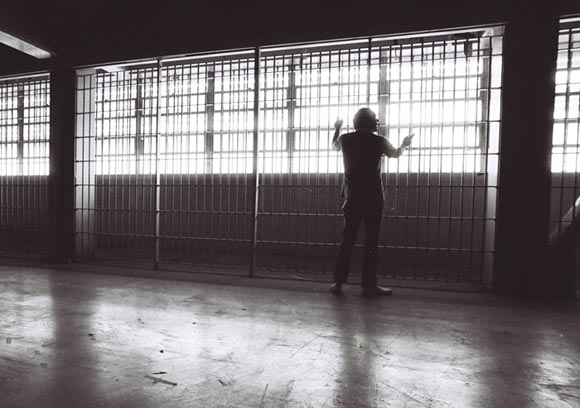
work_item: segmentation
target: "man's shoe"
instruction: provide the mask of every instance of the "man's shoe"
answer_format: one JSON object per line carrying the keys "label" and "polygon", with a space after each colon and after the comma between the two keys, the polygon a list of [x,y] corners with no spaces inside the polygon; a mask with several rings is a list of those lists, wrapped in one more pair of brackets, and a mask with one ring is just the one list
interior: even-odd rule
{"label": "man's shoe", "polygon": [[342,284],[338,283],[333,283],[330,287],[330,292],[336,295],[340,294],[342,290]]}
{"label": "man's shoe", "polygon": [[363,288],[363,296],[368,297],[376,297],[383,296],[392,295],[392,290],[391,288],[387,288],[376,285],[375,287]]}

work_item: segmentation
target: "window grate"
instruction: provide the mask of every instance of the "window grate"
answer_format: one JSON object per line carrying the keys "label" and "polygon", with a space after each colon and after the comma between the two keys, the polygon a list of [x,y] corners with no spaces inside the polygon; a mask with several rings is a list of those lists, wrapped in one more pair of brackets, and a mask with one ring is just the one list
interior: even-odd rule
{"label": "window grate", "polygon": [[550,214],[550,241],[553,245],[576,220],[580,210],[580,182],[578,175],[580,168],[580,27],[580,20],[562,22],[559,33],[557,64],[555,83],[554,123],[553,130],[551,163],[552,177],[551,205]]}
{"label": "window grate", "polygon": [[48,253],[48,188],[50,121],[50,87],[48,75],[0,80],[0,253],[11,254],[22,253],[44,255]]}
{"label": "window grate", "polygon": [[[498,162],[503,28],[487,29],[397,40],[381,38],[310,45],[263,48],[258,61],[248,51],[116,66],[78,75],[77,146],[77,250],[79,257],[122,260],[126,259],[203,266],[247,268],[255,242],[255,268],[262,273],[332,273],[342,222],[339,196],[343,158],[329,146],[336,117],[345,118],[346,131],[351,131],[350,119],[361,106],[369,106],[379,114],[380,132],[397,145],[409,132],[417,135],[412,149],[400,159],[384,161],[383,173],[387,202],[380,248],[386,262],[381,272],[384,277],[490,283],[493,256]],[[255,159],[259,177],[257,214],[252,207]],[[253,138],[255,113],[259,124],[257,138]],[[258,221],[255,241],[251,224],[255,216]],[[254,89],[254,74],[259,74],[259,90]],[[255,112],[254,96],[260,98]]]}

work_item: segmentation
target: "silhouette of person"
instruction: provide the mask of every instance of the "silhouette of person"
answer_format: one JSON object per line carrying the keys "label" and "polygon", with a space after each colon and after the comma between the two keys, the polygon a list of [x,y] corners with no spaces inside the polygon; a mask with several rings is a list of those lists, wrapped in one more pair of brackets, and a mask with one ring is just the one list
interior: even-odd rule
{"label": "silhouette of person", "polygon": [[338,295],[348,278],[351,256],[358,230],[363,221],[365,225],[362,277],[361,284],[364,296],[381,296],[391,294],[392,290],[378,285],[376,275],[378,256],[378,242],[384,204],[383,188],[380,172],[382,154],[392,158],[398,158],[411,143],[413,134],[404,138],[400,147],[394,148],[387,138],[376,134],[378,121],[375,113],[370,109],[365,107],[358,110],[353,119],[355,131],[340,135],[340,131],[343,121],[339,119],[335,122],[335,131],[332,143],[334,149],[342,151],[344,166],[344,174],[341,194],[344,198],[343,210],[344,216],[344,226],[341,244],[334,272],[334,282],[329,291]]}

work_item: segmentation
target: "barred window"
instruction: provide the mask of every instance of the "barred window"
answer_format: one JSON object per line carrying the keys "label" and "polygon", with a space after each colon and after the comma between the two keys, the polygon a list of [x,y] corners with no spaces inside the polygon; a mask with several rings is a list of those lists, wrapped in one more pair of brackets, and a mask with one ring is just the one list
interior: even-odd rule
{"label": "barred window", "polygon": [[263,109],[265,118],[264,129],[264,161],[272,156],[279,167],[276,171],[297,172],[340,172],[342,168],[341,160],[331,149],[330,144],[335,118],[345,118],[346,131],[352,130],[350,120],[360,107],[368,106],[378,114],[380,123],[379,134],[386,136],[397,146],[406,135],[413,133],[417,135],[410,155],[404,156],[394,165],[398,168],[416,172],[485,172],[490,159],[496,164],[495,158],[488,157],[488,153],[497,153],[499,141],[499,115],[502,51],[501,30],[448,36],[437,39],[380,40],[336,45],[310,49],[271,51],[274,55],[265,57],[263,63],[265,74]]}
{"label": "barred window", "polygon": [[552,153],[552,172],[563,173],[577,173],[580,169],[580,133],[579,129],[580,117],[580,21],[578,19],[562,23],[559,35],[555,95]]}
{"label": "barred window", "polygon": [[[260,173],[342,173],[342,157],[330,147],[336,118],[345,119],[344,133],[352,130],[351,119],[360,107],[367,106],[377,112],[380,122],[379,133],[389,138],[394,145],[400,144],[404,135],[416,134],[411,151],[395,162],[389,161],[384,167],[384,171],[439,172],[487,172],[489,168],[496,169],[499,143],[499,113],[502,58],[502,28],[495,28],[434,36],[399,38],[381,38],[262,49],[260,61],[258,164]],[[210,55],[107,68],[96,74],[95,95],[98,174],[204,173],[249,173],[253,170],[254,76],[256,64],[251,51],[223,55]]]}
{"label": "barred window", "polygon": [[4,176],[33,175],[48,175],[49,169],[50,101],[49,81],[48,76],[44,76],[15,79],[0,80],[0,175]]}
{"label": "barred window", "polygon": [[580,18],[561,20],[558,41],[558,51],[555,84],[554,122],[553,127],[551,165],[552,177],[551,184],[550,239],[553,244],[574,222],[580,212],[580,207],[578,174],[580,169]]}

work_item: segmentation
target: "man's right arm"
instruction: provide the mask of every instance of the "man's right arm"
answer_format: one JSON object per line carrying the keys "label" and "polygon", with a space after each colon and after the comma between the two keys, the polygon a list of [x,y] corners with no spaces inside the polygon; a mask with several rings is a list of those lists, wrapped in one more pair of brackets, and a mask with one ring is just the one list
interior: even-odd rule
{"label": "man's right arm", "polygon": [[332,145],[333,149],[337,151],[341,150],[340,144],[338,140],[340,134],[340,130],[342,126],[343,122],[341,119],[337,119],[334,125],[335,127],[335,132],[332,141]]}

